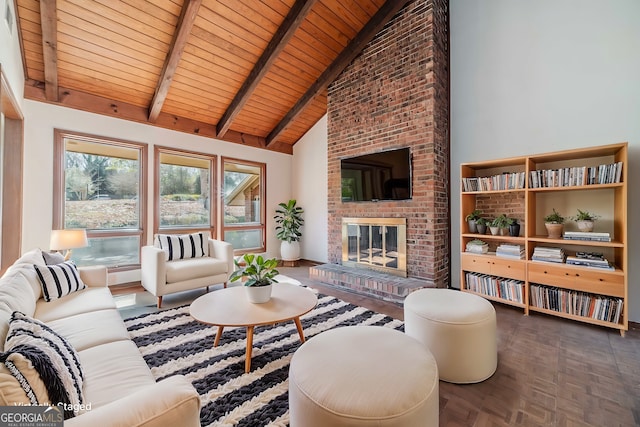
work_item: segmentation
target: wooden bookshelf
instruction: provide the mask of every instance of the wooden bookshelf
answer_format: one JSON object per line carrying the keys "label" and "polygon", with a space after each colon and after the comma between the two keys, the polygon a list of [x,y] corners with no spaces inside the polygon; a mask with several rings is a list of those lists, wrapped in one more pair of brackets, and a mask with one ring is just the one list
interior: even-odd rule
{"label": "wooden bookshelf", "polygon": [[[628,266],[627,201],[628,143],[615,144],[472,163],[461,164],[461,287],[463,291],[479,294],[489,299],[522,308],[526,315],[532,311],[620,330],[622,336],[628,328]],[[575,222],[568,219],[580,209],[598,213],[602,216],[596,223],[596,231],[609,233],[611,241],[552,239],[547,237],[543,217],[556,208],[565,217],[564,230],[575,231]],[[580,252],[601,252],[614,266],[614,270],[532,260],[536,247],[561,248],[568,256]],[[471,290],[466,280],[467,272],[502,278],[519,280],[524,283],[521,302],[503,299],[492,290],[490,295]],[[519,236],[481,234],[470,232],[465,216],[476,209],[481,210],[485,219],[491,219],[501,213],[520,220],[521,228]],[[524,246],[524,259],[515,259],[496,256],[495,249],[502,243]],[[552,306],[543,301],[533,305],[532,286],[534,291],[553,290],[543,294],[563,295],[560,306],[555,302]],[[602,308],[601,319],[575,314],[590,298]],[[489,253],[480,254],[465,251],[467,243],[475,239],[481,239],[489,245]]]}

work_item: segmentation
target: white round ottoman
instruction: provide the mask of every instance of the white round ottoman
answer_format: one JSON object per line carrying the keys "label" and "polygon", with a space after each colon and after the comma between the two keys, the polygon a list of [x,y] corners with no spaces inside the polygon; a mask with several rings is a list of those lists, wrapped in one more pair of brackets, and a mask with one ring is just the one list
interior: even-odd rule
{"label": "white round ottoman", "polygon": [[429,351],[417,341],[396,330],[378,326],[353,326],[333,329],[313,337],[304,343],[292,356],[289,373],[289,407],[291,427],[353,427],[366,426],[389,427],[438,426],[439,416],[438,374],[435,360]]}
{"label": "white round ottoman", "polygon": [[493,375],[497,367],[497,341],[495,309],[490,302],[480,296],[451,289],[433,289],[429,288],[412,292],[404,300],[404,311],[405,333],[423,343],[436,359],[440,379],[448,382],[461,384],[481,382]]}

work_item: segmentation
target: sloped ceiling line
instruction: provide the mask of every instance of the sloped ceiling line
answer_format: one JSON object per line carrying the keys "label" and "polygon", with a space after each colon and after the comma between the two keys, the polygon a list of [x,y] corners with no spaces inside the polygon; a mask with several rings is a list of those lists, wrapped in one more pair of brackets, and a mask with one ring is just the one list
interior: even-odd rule
{"label": "sloped ceiling line", "polygon": [[387,0],[371,19],[305,93],[269,134],[266,138],[266,146],[269,147],[279,136],[286,128],[320,92],[326,89],[329,85],[359,54],[376,35],[410,0]]}
{"label": "sloped ceiling line", "polygon": [[155,90],[154,96],[150,104],[149,113],[149,122],[155,123],[161,111],[167,95],[177,67],[183,54],[186,43],[198,13],[202,0],[186,0],[182,8],[172,42]]}
{"label": "sloped ceiling line", "polygon": [[297,0],[276,32],[240,89],[219,121],[216,128],[219,139],[225,135],[234,119],[240,112],[243,107],[249,99],[253,91],[267,72],[280,53],[285,47],[298,28],[302,23],[316,1],[317,0]]}

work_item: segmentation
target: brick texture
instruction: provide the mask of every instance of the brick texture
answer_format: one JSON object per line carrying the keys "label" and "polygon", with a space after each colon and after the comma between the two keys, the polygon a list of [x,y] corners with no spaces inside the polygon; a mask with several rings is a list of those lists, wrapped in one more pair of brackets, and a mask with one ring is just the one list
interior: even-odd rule
{"label": "brick texture", "polygon": [[[343,217],[402,217],[407,219],[407,268],[409,276],[430,281],[437,286],[447,286],[449,279],[450,230],[449,225],[449,157],[448,2],[444,0],[415,0],[401,10],[328,88],[328,157],[329,263],[341,263],[341,221]],[[341,202],[340,160],[347,157],[410,146],[412,157],[412,200],[346,203]]]}

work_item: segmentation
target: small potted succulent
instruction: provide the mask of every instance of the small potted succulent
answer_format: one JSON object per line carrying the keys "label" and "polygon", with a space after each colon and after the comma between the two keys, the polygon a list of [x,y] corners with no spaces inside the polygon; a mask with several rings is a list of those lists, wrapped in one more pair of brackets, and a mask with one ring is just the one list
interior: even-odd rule
{"label": "small potted succulent", "polygon": [[275,278],[280,272],[276,269],[278,262],[276,258],[266,259],[260,255],[250,254],[244,254],[241,261],[235,260],[236,270],[230,275],[230,281],[234,282],[241,279],[248,278],[243,283],[247,292],[248,300],[253,303],[265,303],[271,298],[272,284],[278,282]]}
{"label": "small potted succulent", "polygon": [[577,214],[571,217],[570,219],[576,222],[579,230],[583,232],[589,232],[593,231],[595,219],[596,221],[600,216],[596,214],[587,211],[583,211],[577,208]]}
{"label": "small potted succulent", "polygon": [[544,217],[545,225],[549,238],[554,238],[556,239],[561,238],[563,231],[563,226],[565,218],[553,208],[553,212]]}
{"label": "small potted succulent", "polygon": [[488,223],[488,221],[484,218],[477,218],[476,223],[477,233],[482,235],[486,234]]}
{"label": "small potted succulent", "polygon": [[[493,235],[499,234],[504,235],[508,234],[509,219],[506,214],[501,214],[492,221],[490,226]],[[494,232],[495,228],[497,228],[499,232]]]}
{"label": "small potted succulent", "polygon": [[477,233],[477,220],[481,218],[481,211],[480,211],[476,209],[467,215],[466,214],[465,221],[466,219],[468,225],[469,233]]}

